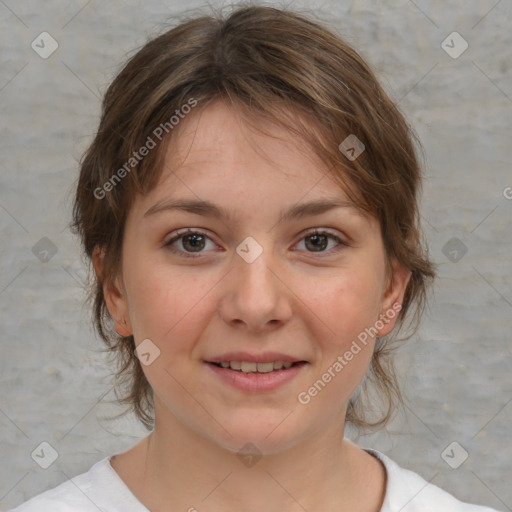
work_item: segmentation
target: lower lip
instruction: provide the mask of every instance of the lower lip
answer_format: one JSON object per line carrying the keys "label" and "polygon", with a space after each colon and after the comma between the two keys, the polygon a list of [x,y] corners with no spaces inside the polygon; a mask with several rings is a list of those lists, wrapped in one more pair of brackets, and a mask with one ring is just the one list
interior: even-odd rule
{"label": "lower lip", "polygon": [[290,381],[300,373],[307,363],[298,363],[286,369],[276,370],[266,373],[259,373],[255,372],[245,373],[241,371],[232,370],[229,368],[223,368],[211,363],[205,363],[222,381],[236,388],[244,391],[255,392],[272,391]]}

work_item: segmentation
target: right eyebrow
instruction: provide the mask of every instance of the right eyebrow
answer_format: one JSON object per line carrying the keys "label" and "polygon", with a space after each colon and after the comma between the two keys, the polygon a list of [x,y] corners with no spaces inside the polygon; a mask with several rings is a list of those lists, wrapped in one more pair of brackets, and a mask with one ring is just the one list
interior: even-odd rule
{"label": "right eyebrow", "polygon": [[225,219],[230,217],[229,213],[223,208],[208,201],[201,200],[179,199],[168,199],[157,202],[145,212],[144,217],[146,217],[163,211],[174,210],[179,210],[203,216],[211,216],[220,219]]}

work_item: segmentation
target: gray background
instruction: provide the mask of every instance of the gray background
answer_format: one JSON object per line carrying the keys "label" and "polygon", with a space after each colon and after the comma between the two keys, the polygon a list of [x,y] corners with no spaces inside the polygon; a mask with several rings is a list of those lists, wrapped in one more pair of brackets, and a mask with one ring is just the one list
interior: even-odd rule
{"label": "gray background", "polygon": [[[359,445],[376,448],[465,501],[486,504],[500,510],[512,510],[512,383],[510,372],[512,357],[511,328],[512,304],[512,199],[512,144],[512,2],[508,0],[436,1],[381,0],[288,2],[291,8],[310,10],[345,36],[373,65],[390,95],[397,101],[421,137],[427,153],[425,191],[422,206],[425,234],[440,275],[419,335],[404,344],[397,358],[407,404],[387,431],[358,438]],[[101,344],[91,330],[82,285],[84,274],[77,243],[68,230],[72,190],[77,176],[77,161],[96,130],[101,96],[127,54],[144,43],[148,36],[164,31],[166,20],[184,10],[178,1],[51,1],[47,2],[0,0],[1,71],[0,76],[1,133],[0,170],[0,300],[1,350],[0,369],[0,508],[5,510],[87,469],[100,458],[133,445],[146,432],[131,419],[108,419],[121,410],[114,405],[111,372]],[[44,440],[58,452],[58,459],[45,471],[32,460],[31,452]],[[60,46],[48,59],[42,59],[30,46],[42,31],[48,31]],[[455,60],[442,49],[441,42],[455,30],[469,43],[469,48]],[[466,462],[453,470],[440,455],[454,440],[470,454]],[[58,250],[47,262],[33,247],[45,236]],[[463,452],[456,446],[452,459],[458,460]],[[186,7],[201,7],[204,3],[192,1]],[[444,244],[456,237],[452,250]]]}

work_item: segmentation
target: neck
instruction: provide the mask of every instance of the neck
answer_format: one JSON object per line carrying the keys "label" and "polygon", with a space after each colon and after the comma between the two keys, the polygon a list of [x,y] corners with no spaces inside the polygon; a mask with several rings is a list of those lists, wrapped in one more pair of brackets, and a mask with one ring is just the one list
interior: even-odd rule
{"label": "neck", "polygon": [[[175,510],[185,510],[190,512],[206,510],[212,511],[243,510],[250,512],[275,512],[307,510],[336,510],[342,512],[356,509],[377,512],[380,508],[384,493],[383,478],[380,488],[367,489],[368,482],[375,484],[378,478],[375,461],[372,457],[342,438],[344,422],[333,424],[329,432],[323,431],[281,452],[262,456],[244,457],[194,433],[175,418],[170,422],[168,416],[163,423],[156,420],[154,431],[138,445],[138,460],[139,476],[136,483],[131,482],[135,495],[153,512],[168,510],[171,503]],[[367,478],[372,471],[374,478]]]}

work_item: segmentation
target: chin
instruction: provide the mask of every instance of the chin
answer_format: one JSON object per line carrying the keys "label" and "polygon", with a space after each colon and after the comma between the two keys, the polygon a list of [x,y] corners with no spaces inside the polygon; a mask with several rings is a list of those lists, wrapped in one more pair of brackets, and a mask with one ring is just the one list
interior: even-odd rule
{"label": "chin", "polygon": [[297,444],[304,433],[295,431],[297,427],[291,417],[286,419],[286,413],[281,412],[278,416],[271,414],[265,419],[264,413],[256,411],[252,413],[246,413],[237,418],[233,418],[228,422],[221,422],[229,434],[222,429],[222,437],[213,439],[219,446],[238,455],[252,450],[258,455],[276,455],[285,451]]}

